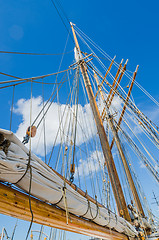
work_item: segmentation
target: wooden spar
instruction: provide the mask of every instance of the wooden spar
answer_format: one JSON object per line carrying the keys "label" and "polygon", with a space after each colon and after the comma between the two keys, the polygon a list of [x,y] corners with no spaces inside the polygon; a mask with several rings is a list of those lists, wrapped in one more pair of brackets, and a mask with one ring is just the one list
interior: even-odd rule
{"label": "wooden spar", "polygon": [[[144,123],[151,132],[153,130],[149,127],[152,126],[151,121],[148,122],[148,121],[147,117],[143,115],[143,113],[135,106],[135,111],[132,109],[134,112],[138,114],[138,116]],[[100,74],[100,73],[95,70],[91,65],[87,64],[102,80],[103,78]],[[117,93],[117,94],[125,103],[125,100],[123,96],[116,90],[113,89],[114,92]],[[105,80],[105,82],[111,89],[112,87],[112,86],[109,82]],[[105,114],[103,118],[102,120],[104,120],[105,116]],[[147,121],[148,125],[146,123]],[[158,130],[157,133],[159,133]],[[155,140],[156,142],[156,137]],[[158,139],[157,142],[158,144]],[[142,118],[142,114],[143,116]],[[156,127],[157,129],[157,126]]]}
{"label": "wooden spar", "polygon": [[[108,119],[108,121],[112,131],[114,137],[113,140],[115,140],[119,153],[121,157],[126,174],[134,199],[135,202],[139,213],[142,214],[143,218],[145,216],[140,200],[138,194],[133,180],[132,177],[130,170],[121,145],[120,142],[119,136],[118,135],[117,130],[114,125],[112,116],[110,116],[108,108],[106,102],[106,111]],[[126,107],[133,85],[138,69],[138,65],[134,73],[132,82],[125,102],[121,116],[123,117]],[[102,91],[100,89],[100,93],[103,101],[105,101],[104,96]],[[94,74],[96,81],[98,85],[98,79],[96,74]],[[122,118],[119,118],[119,125],[121,122]]]}
{"label": "wooden spar", "polygon": [[114,137],[116,144],[118,150],[121,157],[121,158],[125,171],[130,187],[132,193],[137,207],[138,211],[141,215],[143,217],[145,216],[140,200],[134,183],[129,167],[123,151],[118,134],[116,129],[114,125],[112,116],[107,113],[108,117],[108,120]]}
{"label": "wooden spar", "polygon": [[109,108],[114,97],[116,91],[120,83],[126,69],[126,64],[127,66],[128,58],[125,63],[121,73],[118,80],[116,85],[114,89],[114,91],[108,103],[106,104],[108,104],[108,108]]}
{"label": "wooden spar", "polygon": [[[112,88],[111,88],[107,98],[106,102],[107,104],[109,100],[112,92],[115,85],[120,72],[122,65],[123,59],[122,59],[118,69],[115,77],[112,85]],[[105,110],[105,106],[104,109],[103,109],[101,117],[102,117],[102,120],[104,120],[106,114]]]}
{"label": "wooden spar", "polygon": [[107,71],[100,85],[98,85],[98,89],[96,95],[95,93],[95,98],[96,98],[105,80],[107,76],[110,71],[113,64],[116,56],[115,55],[108,69],[107,70]]}
{"label": "wooden spar", "polygon": [[103,207],[103,205],[98,202],[98,201],[94,199],[89,195],[85,192],[83,191],[74,184],[72,183],[68,180],[65,178],[64,180],[64,177],[53,169],[51,168],[53,172],[57,175],[64,181],[69,185],[70,185],[70,187],[76,191],[82,196],[86,198],[91,202],[95,204],[98,204],[99,207]]}
{"label": "wooden spar", "polygon": [[[111,117],[108,111],[109,111],[107,105],[106,106],[106,111],[108,119],[108,121],[112,131],[114,137],[118,150],[121,157],[126,174],[130,187],[131,190],[139,213],[142,214],[143,218],[145,216],[140,200],[138,194],[133,180],[131,175],[129,167],[122,148],[120,142],[118,134],[116,129],[114,125],[112,115]],[[100,89],[100,93],[103,101],[105,100],[104,97],[103,93]],[[96,79],[98,85],[98,79],[96,74],[94,74],[95,79]],[[138,65],[137,68],[135,72],[137,72],[138,68]]]}
{"label": "wooden spar", "polygon": [[[93,55],[93,53],[92,53],[88,55],[83,58],[83,60],[84,60]],[[71,68],[75,65],[79,63],[77,62],[73,63],[73,64],[68,67]]]}
{"label": "wooden spar", "polygon": [[[123,76],[126,69],[126,64],[127,66],[128,58],[125,63],[121,73],[118,80],[116,85],[114,89],[112,84],[111,91],[112,89],[111,93],[113,91],[112,95],[110,99],[110,101],[108,98],[107,103],[108,108],[109,108],[113,99],[117,89],[121,81]],[[102,120],[104,120],[106,115],[106,112],[105,109],[102,110],[105,111],[105,112],[103,112]],[[117,75],[117,78],[119,74],[121,69],[119,65],[119,69],[117,70],[119,70],[116,75],[115,77],[115,79]],[[113,84],[114,83],[115,86],[116,80],[114,80]]]}
{"label": "wooden spar", "polygon": [[[113,191],[117,206],[117,209],[120,216],[121,210],[123,213],[123,215],[126,220],[131,221],[124,196],[119,179],[115,165],[110,149],[109,145],[105,131],[96,102],[94,96],[92,89],[92,87],[87,73],[87,69],[85,65],[85,62],[81,60],[80,67],[84,81],[90,103],[95,120],[96,125],[98,132],[104,157],[105,159],[105,163],[107,167],[109,176],[112,186]],[[81,52],[74,29],[72,23],[71,26],[76,46],[77,50],[79,54],[79,58],[81,56]]]}
{"label": "wooden spar", "polygon": [[[118,122],[116,129],[117,131],[117,133],[119,128],[123,117],[128,103],[132,89],[136,76],[138,69],[139,65],[137,65],[135,72],[134,72],[132,81],[127,95],[123,108],[119,119]],[[112,149],[114,142],[114,138],[113,138],[110,148],[111,149]]]}
{"label": "wooden spar", "polygon": [[111,144],[110,149],[112,149],[114,142],[115,141],[120,155],[122,160],[123,164],[126,174],[131,190],[137,207],[139,213],[142,214],[143,218],[145,216],[140,200],[131,174],[130,171],[129,167],[126,160],[124,153],[121,146],[119,138],[118,133],[117,133],[122,120],[124,114],[126,109],[127,104],[129,100],[129,99],[132,89],[136,76],[138,69],[139,66],[137,66],[135,72],[134,71],[133,77],[128,93],[124,104],[123,109],[120,116],[116,129],[115,128],[114,126],[112,117],[110,115],[110,121],[109,121],[114,137]]}
{"label": "wooden spar", "polygon": [[[69,213],[69,221],[67,225],[66,220],[66,213],[65,211],[54,206],[48,204],[32,197],[31,198],[31,207],[34,215],[33,222],[43,225],[60,229],[77,233],[83,234],[88,236],[92,236],[103,239],[114,240],[128,240],[128,238],[123,234],[118,233],[108,228],[100,226],[97,224],[79,217]],[[0,212],[6,215],[28,221],[31,221],[31,216],[29,204],[29,196],[12,188],[7,186],[0,183]]]}
{"label": "wooden spar", "polygon": [[122,66],[123,60],[124,59],[122,59],[118,69],[115,77],[113,82],[112,87],[110,90],[110,91],[106,100],[106,103],[110,102],[109,101],[109,99],[113,90],[111,89],[113,89],[115,85],[120,72]]}

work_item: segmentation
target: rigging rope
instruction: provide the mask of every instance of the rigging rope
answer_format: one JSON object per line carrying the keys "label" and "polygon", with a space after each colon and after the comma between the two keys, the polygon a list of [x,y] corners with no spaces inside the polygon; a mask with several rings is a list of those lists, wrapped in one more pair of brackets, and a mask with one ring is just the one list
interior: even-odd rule
{"label": "rigging rope", "polygon": [[[105,52],[94,42],[84,33],[76,26],[75,25],[76,32],[79,36],[79,32],[78,34],[77,29],[87,40],[88,41],[100,52],[101,52],[102,55],[106,56],[106,58],[110,61],[112,61],[112,58]],[[135,82],[136,86],[138,86],[140,90],[144,92],[157,106],[159,106],[159,102],[158,102],[142,87],[136,80]],[[126,70],[126,73],[125,73],[128,78],[131,79],[132,79],[132,78]],[[117,67],[120,65],[116,62],[114,62]]]}
{"label": "rigging rope", "polygon": [[[56,5],[54,0],[51,0],[51,1],[55,8],[63,24],[71,38],[71,39],[73,42],[74,44],[74,40],[71,34],[70,35],[70,31],[67,27],[62,16],[59,11]],[[68,17],[66,17],[66,14],[64,14],[69,24],[70,24],[70,20],[69,22]]]}
{"label": "rigging rope", "polygon": [[12,75],[1,72],[0,73],[2,75],[3,75],[15,78],[20,79],[20,78]]}
{"label": "rigging rope", "polygon": [[[65,54],[65,55],[70,53],[74,51],[75,50],[70,50],[72,51],[69,51],[65,53],[35,53],[21,52],[17,52],[11,51],[13,52],[9,51],[0,51],[0,53],[10,54],[14,54],[27,55],[44,55],[42,56],[46,55],[50,55],[54,56],[61,55]],[[10,76],[6,74],[5,74],[4,75]],[[0,73],[1,74],[2,74],[4,73]]]}
{"label": "rigging rope", "polygon": [[155,178],[155,181],[156,179],[158,183],[159,181],[159,177],[158,173],[154,168],[152,165],[145,156],[140,150],[134,142],[128,135],[128,134],[124,132],[121,128],[121,126],[119,129],[125,137],[126,139],[130,144],[130,145],[132,148],[135,154],[139,156],[142,161],[143,161],[147,168],[148,168]]}
{"label": "rigging rope", "polygon": [[73,182],[74,178],[74,172],[75,174],[74,169],[75,163],[74,165],[75,159],[75,151],[76,139],[77,129],[77,125],[78,109],[79,93],[79,70],[77,67],[77,73],[76,71],[77,76],[76,85],[76,100],[75,104],[76,108],[75,117],[75,128],[74,133],[75,131],[74,138],[74,142],[73,153],[73,157],[71,170],[71,174],[70,181]]}
{"label": "rigging rope", "polygon": [[[60,127],[59,125],[59,130],[61,142],[59,151],[62,152],[62,164],[61,173],[65,178],[65,174],[64,165],[65,157],[63,156],[65,156],[62,150],[62,146],[64,142],[64,135],[62,139],[62,132],[64,132],[63,123],[63,121],[60,121],[60,117],[61,111],[59,110],[61,110],[59,102],[59,92],[57,87],[57,94],[58,110],[59,122],[61,122]],[[68,34],[64,48],[64,53],[66,50],[66,49],[69,37],[69,34]],[[58,70],[59,71],[61,67],[63,60],[64,55],[62,55]],[[58,75],[56,76],[56,80],[57,82]],[[59,159],[58,157],[57,162],[59,162],[60,157]]]}
{"label": "rigging rope", "polygon": [[[45,116],[46,115],[54,100],[57,94],[57,92],[54,97],[46,110],[44,114],[41,119],[37,125],[37,129],[39,127],[43,119],[43,117],[46,117]],[[38,116],[40,116],[41,112],[42,114],[43,108],[42,111],[41,110]],[[60,87],[59,89],[61,89],[62,86],[64,82],[63,82]],[[34,125],[35,121],[34,119],[34,123],[33,121],[32,126]],[[58,90],[58,87],[57,88]],[[45,106],[46,106],[46,105],[45,104]],[[36,119],[37,121],[37,118]]]}
{"label": "rigging rope", "polygon": [[153,157],[152,152],[151,155],[147,149],[147,147],[145,147],[145,143],[144,145],[141,140],[140,140],[138,136],[137,138],[137,136],[128,123],[124,118],[124,121],[128,127],[134,135],[144,149],[148,155],[154,163],[155,164],[159,164],[158,160],[156,158],[156,162],[155,159]]}
{"label": "rigging rope", "polygon": [[[29,81],[29,80],[34,82],[34,80],[39,79],[40,79],[51,76],[60,74],[61,73],[67,72],[71,69],[70,68],[68,69],[54,73],[44,75],[35,77],[25,78],[21,78],[16,80],[12,80],[4,81],[0,82],[0,84],[9,83],[17,82],[24,81]],[[53,84],[57,84],[59,83],[55,83]]]}
{"label": "rigging rope", "polygon": [[20,83],[8,85],[6,86],[0,87],[0,89],[4,89],[9,87],[13,87],[27,82],[20,82]]}
{"label": "rigging rope", "polygon": [[[89,127],[87,124],[87,120],[86,122],[85,117],[83,111],[82,112],[81,116],[83,117],[83,121],[82,124],[78,123],[81,128],[83,135],[84,133],[84,139],[85,137],[90,147],[92,154],[94,150],[95,153],[96,151],[96,155],[98,162],[100,170],[101,168],[102,161],[99,160],[99,155],[98,157],[96,142],[97,144],[97,139],[99,140],[95,134],[94,136],[94,130],[93,132],[92,124],[89,123]],[[92,168],[91,170],[89,166],[89,173],[91,177],[92,185],[92,191],[94,191],[94,195],[96,191],[95,190],[94,181],[93,177]],[[93,156],[93,159],[95,174],[97,182],[98,188],[97,187],[98,191],[100,188],[99,185],[100,185],[98,180],[96,168],[96,164]],[[86,103],[88,106],[88,100],[86,94],[86,89],[85,89],[83,81],[81,79],[81,83],[85,98]],[[88,131],[88,137],[85,132],[85,131],[82,130],[84,125],[86,125],[86,129],[90,129],[90,134]],[[90,156],[89,152],[87,150],[87,156],[85,157],[89,158]],[[100,195],[101,201],[102,199],[100,190],[99,192]],[[88,166],[90,165],[89,161],[88,163],[87,161]],[[90,136],[92,139],[92,141],[90,141]],[[84,167],[83,172],[85,172],[84,169],[85,169]],[[86,142],[85,144],[87,145]],[[86,149],[88,149],[87,147]],[[100,147],[99,148],[100,150]]]}
{"label": "rigging rope", "polygon": [[[42,112],[43,112],[43,116],[39,122],[37,126],[37,128],[38,128],[46,114],[51,106],[57,94],[57,98],[58,96],[58,84],[56,88],[54,91],[53,91],[50,97],[47,101],[38,115],[34,121],[32,125],[34,125],[37,120]],[[57,84],[57,79],[58,75],[60,72],[61,65],[63,60],[64,54],[63,54],[61,60],[59,67],[58,72],[56,76],[56,82]],[[57,91],[54,97],[46,110],[44,114],[44,109],[47,105],[49,102],[49,101],[52,97],[56,90],[57,90]],[[68,35],[64,49],[64,52],[62,53],[65,53],[66,48],[68,40],[69,35]],[[60,87],[60,90],[62,86],[65,81],[62,82],[61,80],[62,84]],[[65,72],[65,80],[67,76]]]}
{"label": "rigging rope", "polygon": [[12,102],[11,110],[10,123],[10,130],[11,132],[12,120],[12,116],[13,110],[14,98],[15,86],[14,84],[13,89]]}
{"label": "rigging rope", "polygon": [[[144,124],[143,127],[147,129],[148,130],[146,130],[151,137],[153,141],[157,144],[158,144],[158,140],[156,142],[156,136],[157,138],[159,138],[156,134],[156,132],[154,132],[154,131],[151,126],[152,126],[152,124],[156,127],[155,131],[157,131],[158,134],[158,127],[151,121],[141,112],[137,108],[133,103],[128,102],[127,104],[127,108],[130,108],[134,113],[132,114],[136,117],[134,118],[139,118],[139,119],[144,122],[142,123]],[[121,98],[124,103],[125,101],[125,97],[121,96],[123,95],[119,93],[119,91],[114,89],[111,84],[107,81],[106,84],[112,89],[114,93],[118,93],[116,94]],[[90,68],[94,70],[101,79],[103,80],[103,77],[93,68],[92,67],[90,64],[87,64]],[[138,114],[139,113],[141,114]],[[135,114],[137,115],[134,115]]]}
{"label": "rigging rope", "polygon": [[60,129],[60,125],[62,124],[62,120],[64,116],[66,109],[67,104],[69,99],[69,97],[71,93],[71,90],[70,93],[68,95],[65,107],[63,113],[63,115],[59,124],[59,128],[58,128],[56,136],[54,142],[50,155],[48,162],[48,166],[50,164],[50,160],[51,160],[54,149],[56,142]]}
{"label": "rigging rope", "polygon": [[[45,159],[45,164],[47,162],[46,155],[46,135],[45,122],[44,108],[44,88],[43,84],[42,84],[42,90],[43,104],[43,122],[44,136],[44,145]],[[42,77],[42,83],[43,83],[43,79]]]}
{"label": "rigging rope", "polygon": [[[56,91],[58,87],[58,85],[57,85],[55,90],[53,91],[51,95],[47,101],[44,105],[43,107],[37,116],[34,120],[32,124],[32,126],[33,126],[40,116],[45,108],[48,104],[51,99]],[[52,103],[56,96],[56,93],[55,95],[49,106],[45,112],[45,116]],[[64,80],[64,76],[62,80],[59,84],[61,84],[60,89],[62,87],[63,83],[64,83],[66,78]],[[39,126],[43,118],[41,118],[41,120],[39,122],[38,126]]]}
{"label": "rigging rope", "polygon": [[[59,151],[58,155],[59,156],[62,151],[62,145],[60,145]],[[67,138],[66,138],[66,140],[65,145],[67,145],[67,143],[68,139],[67,141],[68,137],[68,131],[67,134],[65,134]],[[65,118],[63,117],[61,117],[61,120]],[[55,168],[57,169],[57,164],[56,164]],[[57,162],[59,161],[59,157],[58,157]],[[91,175],[91,170],[89,170],[89,171]],[[94,193],[93,196],[95,194],[95,190],[94,189]],[[86,120],[83,120],[83,124],[85,121]],[[98,182],[98,178],[96,175],[97,180]],[[83,132],[82,130],[83,134],[85,134],[84,131]],[[70,110],[72,111],[71,107]],[[65,129],[64,125],[63,128]],[[90,143],[89,143],[90,145],[92,144]],[[92,181],[94,181],[93,178]],[[80,124],[79,126],[81,127]],[[89,157],[89,154],[87,154],[88,155]],[[88,153],[88,151],[86,152]],[[64,135],[64,132],[63,133]],[[71,145],[70,146],[71,148]],[[87,150],[87,147],[86,148]],[[98,158],[99,160],[99,157]],[[94,159],[93,160],[94,162]]]}
{"label": "rigging rope", "polygon": [[[26,240],[27,240],[32,226],[34,216],[33,213],[31,203],[31,195],[30,197],[31,193],[32,178],[32,174],[31,161],[31,139],[30,137],[29,147],[29,160],[27,165],[27,169],[30,169],[30,176],[29,191],[29,206],[31,214],[31,220],[29,228],[27,233]],[[30,109],[30,135],[31,137],[31,130],[32,114],[32,81],[31,83],[31,94]],[[27,172],[29,170],[26,170],[26,174]]]}
{"label": "rigging rope", "polygon": [[[150,211],[146,198],[143,196],[145,196],[145,192],[144,194],[143,189],[141,189],[141,184],[135,173],[134,169],[133,168],[133,163],[131,155],[127,149],[125,144],[123,148],[123,149],[127,158],[128,164],[129,164],[129,168],[130,168],[133,179],[136,186],[136,191],[137,189],[138,194],[140,197],[140,199],[142,199],[144,211],[144,213],[146,209],[147,213],[149,216],[150,218]],[[123,140],[123,142],[125,141],[124,137],[122,134],[121,136]]]}

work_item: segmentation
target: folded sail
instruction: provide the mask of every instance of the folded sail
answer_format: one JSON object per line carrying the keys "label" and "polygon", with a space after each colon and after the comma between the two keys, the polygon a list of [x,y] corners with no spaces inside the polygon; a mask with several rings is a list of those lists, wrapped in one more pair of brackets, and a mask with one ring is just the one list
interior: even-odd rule
{"label": "folded sail", "polygon": [[[124,233],[129,236],[137,236],[137,233],[134,227],[124,219],[117,216],[103,206],[94,203],[90,201],[75,190],[57,174],[47,165],[43,161],[33,154],[31,154],[31,161],[30,163],[32,171],[31,194],[32,195],[48,203],[55,204],[66,211],[67,207],[68,212],[72,213],[78,216],[81,216],[93,221],[101,226],[105,226],[111,229],[115,229],[117,232]],[[5,138],[10,141],[10,145],[6,153],[1,147],[0,152],[0,180],[6,182],[14,184],[25,191],[29,193],[30,179],[30,170],[24,175],[26,171],[29,158],[29,151],[18,139],[12,132],[0,129],[0,133],[2,133]]]}

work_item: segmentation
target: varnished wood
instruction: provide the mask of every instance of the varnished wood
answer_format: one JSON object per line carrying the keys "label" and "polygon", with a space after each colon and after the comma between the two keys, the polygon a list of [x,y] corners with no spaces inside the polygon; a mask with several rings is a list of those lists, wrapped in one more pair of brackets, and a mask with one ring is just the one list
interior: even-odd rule
{"label": "varnished wood", "polygon": [[[132,89],[136,76],[138,69],[138,65],[133,75],[133,78],[127,95],[126,100],[123,107],[121,115],[118,122],[117,129],[115,129],[115,128],[112,117],[108,115],[108,107],[106,107],[105,108],[107,114],[108,120],[110,126],[114,137],[113,138],[112,143],[110,148],[111,150],[114,142],[114,140],[115,140],[119,153],[121,157],[126,174],[130,187],[139,213],[144,217],[145,215],[140,201],[136,188],[128,165],[123,151],[121,146],[117,131],[118,131],[120,125],[124,114],[126,109],[127,104],[129,100],[129,99]],[[103,93],[100,89],[100,93],[103,101],[105,100],[104,97]],[[97,84],[98,84],[98,79],[96,74],[94,74]],[[107,106],[107,102],[106,105]]]}
{"label": "varnished wood", "polygon": [[[130,96],[133,86],[136,76],[138,69],[139,66],[137,66],[135,71],[133,75],[133,77],[129,90],[125,101],[124,104],[121,114],[118,121],[117,128],[116,129],[118,133],[118,130],[122,121],[126,108],[129,100]],[[114,142],[114,138],[113,138],[110,148],[111,149],[112,149]]]}
{"label": "varnished wood", "polygon": [[127,104],[129,100],[129,99],[132,89],[136,76],[138,69],[138,65],[133,75],[133,78],[127,95],[122,111],[117,125],[116,130],[113,123],[113,120],[110,116],[110,122],[109,120],[110,126],[111,128],[114,136],[112,141],[110,149],[112,149],[115,140],[121,158],[126,174],[130,187],[131,190],[137,207],[139,213],[142,214],[143,218],[145,216],[140,199],[139,198],[135,185],[130,171],[128,164],[121,146],[119,138],[117,133],[121,123],[123,117],[126,109]]}
{"label": "varnished wood", "polygon": [[[129,59],[127,59],[122,70],[120,69],[120,65],[116,75],[113,83],[114,83],[115,87],[114,88],[112,84],[111,90],[113,90],[113,91],[112,95],[108,96],[110,97],[110,101],[108,98],[107,100],[107,104],[108,108],[109,108],[112,102],[115,95],[117,89],[121,81],[123,76],[126,69],[127,64],[128,60]],[[104,120],[106,115],[106,109],[103,109],[102,118],[102,120]],[[119,73],[120,73],[119,80],[118,78],[117,84],[116,81],[118,77]],[[121,74],[120,72],[121,70]],[[116,83],[116,86],[115,84]]]}
{"label": "varnished wood", "polygon": [[110,99],[108,103],[108,108],[109,108],[111,104],[114,97],[116,91],[121,81],[123,76],[126,69],[127,64],[128,60],[128,58],[125,63],[121,73],[118,80],[114,89],[114,92],[112,94]]}
{"label": "varnished wood", "polygon": [[112,131],[116,144],[118,150],[124,167],[125,171],[129,184],[130,188],[134,198],[135,204],[137,207],[138,211],[141,215],[143,217],[145,216],[141,203],[140,199],[137,192],[133,179],[128,165],[125,155],[122,148],[118,134],[116,129],[114,125],[112,116],[109,116],[108,114],[108,121]]}
{"label": "varnished wood", "polygon": [[120,71],[122,67],[123,59],[122,59],[118,69],[115,77],[113,82],[112,87],[110,90],[110,91],[106,100],[106,103],[108,103],[111,95],[114,87],[118,78]]}
{"label": "varnished wood", "polygon": [[[106,105],[108,103],[110,98],[115,85],[119,75],[122,65],[123,59],[122,59],[118,69],[115,77],[111,88],[107,98],[106,101]],[[103,109],[101,117],[102,117],[102,119],[103,121],[106,115],[106,110],[104,106],[104,109]]]}
{"label": "varnished wood", "polygon": [[[94,117],[99,137],[101,144],[102,149],[105,160],[105,163],[107,167],[109,176],[111,183],[113,191],[114,196],[116,201],[117,209],[120,216],[121,209],[123,211],[123,215],[126,220],[131,221],[129,214],[124,196],[122,189],[117,172],[113,158],[110,148],[102,121],[100,115],[94,95],[87,71],[86,65],[84,61],[84,60],[81,59],[80,69],[83,77],[85,86],[88,96],[90,104]],[[79,56],[82,56],[81,53],[77,38],[72,23],[71,26],[76,46],[77,51],[79,54]]]}
{"label": "varnished wood", "polygon": [[[51,227],[86,235],[89,236],[93,236],[99,238],[113,240],[127,240],[127,236],[116,232],[107,228],[99,226],[99,225],[92,222],[79,217],[69,213],[69,220],[67,225],[66,222],[66,215],[65,211],[60,209],[55,206],[53,206],[31,197],[31,207],[34,215],[33,222]],[[0,183],[0,213],[7,215],[27,221],[31,221],[31,215],[29,205],[29,199],[28,195],[27,195]]]}

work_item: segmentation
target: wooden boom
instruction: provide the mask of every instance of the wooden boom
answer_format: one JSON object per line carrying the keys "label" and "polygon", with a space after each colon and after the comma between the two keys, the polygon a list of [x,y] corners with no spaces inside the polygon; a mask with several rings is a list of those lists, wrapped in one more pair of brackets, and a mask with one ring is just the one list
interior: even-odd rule
{"label": "wooden boom", "polygon": [[[35,198],[31,197],[31,206],[33,213],[34,217],[33,218],[33,222],[51,227],[82,234],[89,236],[93,236],[99,238],[111,240],[128,240],[127,236],[123,234],[118,233],[105,227],[100,226],[95,223],[69,213],[69,220],[67,225],[66,221],[66,212],[63,210],[54,206],[50,205]],[[29,204],[29,196],[12,188],[7,186],[0,183],[0,213],[24,220],[31,221],[31,216]]]}

